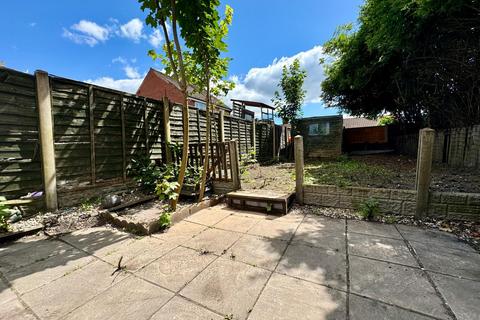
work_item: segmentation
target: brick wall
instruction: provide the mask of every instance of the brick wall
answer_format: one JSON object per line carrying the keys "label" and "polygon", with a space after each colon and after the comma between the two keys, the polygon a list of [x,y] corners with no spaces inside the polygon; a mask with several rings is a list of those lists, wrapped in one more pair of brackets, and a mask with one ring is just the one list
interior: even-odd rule
{"label": "brick wall", "polygon": [[[405,190],[357,187],[348,187],[342,188],[329,185],[304,185],[304,200],[306,204],[349,209],[357,209],[360,203],[370,198],[374,198],[379,202],[379,206],[382,213],[392,213],[406,215],[414,215],[416,204],[416,192],[413,190]],[[431,192],[428,211],[428,215],[434,217],[441,217],[454,219],[480,221],[480,194],[452,193]]]}

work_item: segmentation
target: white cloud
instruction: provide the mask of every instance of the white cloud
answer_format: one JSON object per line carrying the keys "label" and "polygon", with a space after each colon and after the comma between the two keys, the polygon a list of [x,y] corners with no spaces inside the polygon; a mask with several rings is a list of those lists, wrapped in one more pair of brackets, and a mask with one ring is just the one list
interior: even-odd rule
{"label": "white cloud", "polygon": [[69,30],[64,28],[63,36],[73,41],[78,44],[86,44],[92,47],[101,42],[105,42],[109,38],[110,32],[108,28],[99,25],[94,22],[86,20],[81,20],[80,22],[71,26]]}
{"label": "white cloud", "polygon": [[162,42],[164,38],[163,39],[163,34],[159,31],[161,30],[156,29],[149,37],[149,42],[153,47],[158,48]]}
{"label": "white cloud", "polygon": [[127,63],[127,59],[123,58],[125,57],[120,56],[119,57],[112,59],[112,63],[118,63],[125,64]]}
{"label": "white cloud", "polygon": [[36,22],[32,22],[30,23],[29,24],[30,27],[34,27],[38,24]]}
{"label": "white cloud", "polygon": [[223,100],[227,105],[231,104],[230,99],[240,99],[257,101],[272,105],[271,101],[275,91],[280,89],[276,86],[281,79],[283,65],[290,64],[298,57],[301,67],[307,71],[307,77],[305,80],[303,88],[307,91],[305,103],[316,103],[321,102],[320,96],[321,92],[320,85],[324,78],[323,68],[319,63],[320,58],[325,57],[321,46],[316,46],[309,50],[304,51],[290,57],[283,57],[279,59],[274,59],[272,63],[265,67],[256,67],[249,70],[245,77],[242,78],[236,75],[232,76],[230,79],[235,82],[236,86]]}
{"label": "white cloud", "polygon": [[137,42],[141,41],[139,40],[146,37],[143,33],[143,29],[144,25],[142,21],[138,18],[134,18],[125,24],[120,26],[120,34],[121,36],[132,40],[136,42]]}
{"label": "white cloud", "polygon": [[85,80],[85,82],[117,90],[135,94],[141,83],[144,78],[124,79],[114,79],[110,77],[101,77],[96,79],[91,79]]}
{"label": "white cloud", "polygon": [[137,69],[138,68],[133,67],[129,65],[126,65],[124,68],[125,73],[128,78],[133,79],[140,78],[141,76]]}

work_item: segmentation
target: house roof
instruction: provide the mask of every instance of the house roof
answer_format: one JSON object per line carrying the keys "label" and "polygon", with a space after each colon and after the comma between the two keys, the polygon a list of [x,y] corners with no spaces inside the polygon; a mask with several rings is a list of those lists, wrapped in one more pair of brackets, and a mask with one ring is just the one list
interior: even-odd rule
{"label": "house roof", "polygon": [[371,127],[378,126],[378,121],[360,117],[355,117],[353,118],[344,118],[343,120],[343,124],[344,128],[349,129],[354,128]]}
{"label": "house roof", "polygon": [[244,100],[235,99],[231,99],[231,101],[235,102],[239,102],[245,105],[246,106],[250,106],[254,107],[265,108],[273,110],[275,110],[275,108],[264,103],[260,102]]}
{"label": "house roof", "polygon": [[[194,86],[190,85],[189,84],[187,91],[188,95],[190,98],[206,102],[206,93],[200,93],[196,90]],[[153,68],[151,68],[155,75],[161,79],[172,84],[180,90],[181,90],[180,84],[176,80],[165,74]],[[212,97],[212,103],[218,106],[228,109],[230,109],[229,107],[224,104],[221,100],[213,96]]]}

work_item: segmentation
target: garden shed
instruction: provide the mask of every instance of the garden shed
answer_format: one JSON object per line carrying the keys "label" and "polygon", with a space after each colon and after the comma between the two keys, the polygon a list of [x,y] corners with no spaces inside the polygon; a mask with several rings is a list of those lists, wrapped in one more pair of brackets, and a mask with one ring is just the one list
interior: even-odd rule
{"label": "garden shed", "polygon": [[339,115],[334,116],[328,116],[314,117],[299,119],[296,132],[304,137],[304,150],[306,158],[334,158],[340,156],[342,152],[342,150],[343,117]]}

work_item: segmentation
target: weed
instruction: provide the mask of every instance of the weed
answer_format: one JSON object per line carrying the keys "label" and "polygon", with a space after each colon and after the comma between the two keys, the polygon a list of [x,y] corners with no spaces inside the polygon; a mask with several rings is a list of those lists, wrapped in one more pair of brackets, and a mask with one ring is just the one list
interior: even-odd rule
{"label": "weed", "polygon": [[151,160],[148,156],[143,156],[132,159],[132,164],[130,170],[130,175],[132,175],[135,181],[140,184],[143,189],[151,194],[156,189],[157,182],[160,177],[162,173],[160,169]]}
{"label": "weed", "polygon": [[175,181],[169,181],[165,179],[162,180],[162,181],[157,184],[155,191],[160,200],[171,200],[175,199],[177,195],[176,190],[179,184]]}
{"label": "weed", "polygon": [[229,314],[224,316],[224,320],[233,320],[234,318],[233,314]]}
{"label": "weed", "polygon": [[99,197],[95,197],[83,201],[80,205],[80,207],[82,210],[83,211],[88,211],[92,209],[93,209],[94,206],[99,204],[101,200]]}
{"label": "weed", "polygon": [[360,203],[359,208],[359,212],[362,217],[366,220],[370,221],[372,220],[380,214],[380,210],[378,201],[377,200],[372,198],[369,198]]}
{"label": "weed", "polygon": [[171,220],[171,214],[167,212],[168,213],[163,213],[160,217],[158,222],[160,226],[161,229],[165,229],[169,227],[170,226],[172,221]]}
{"label": "weed", "polygon": [[384,222],[388,224],[394,224],[398,222],[398,218],[396,216],[390,215],[385,217],[384,218]]}
{"label": "weed", "polygon": [[6,201],[6,198],[2,196],[0,196],[0,231],[4,231],[6,232],[10,230],[10,225],[9,227],[8,219],[10,216],[10,212],[7,206],[4,202]]}

